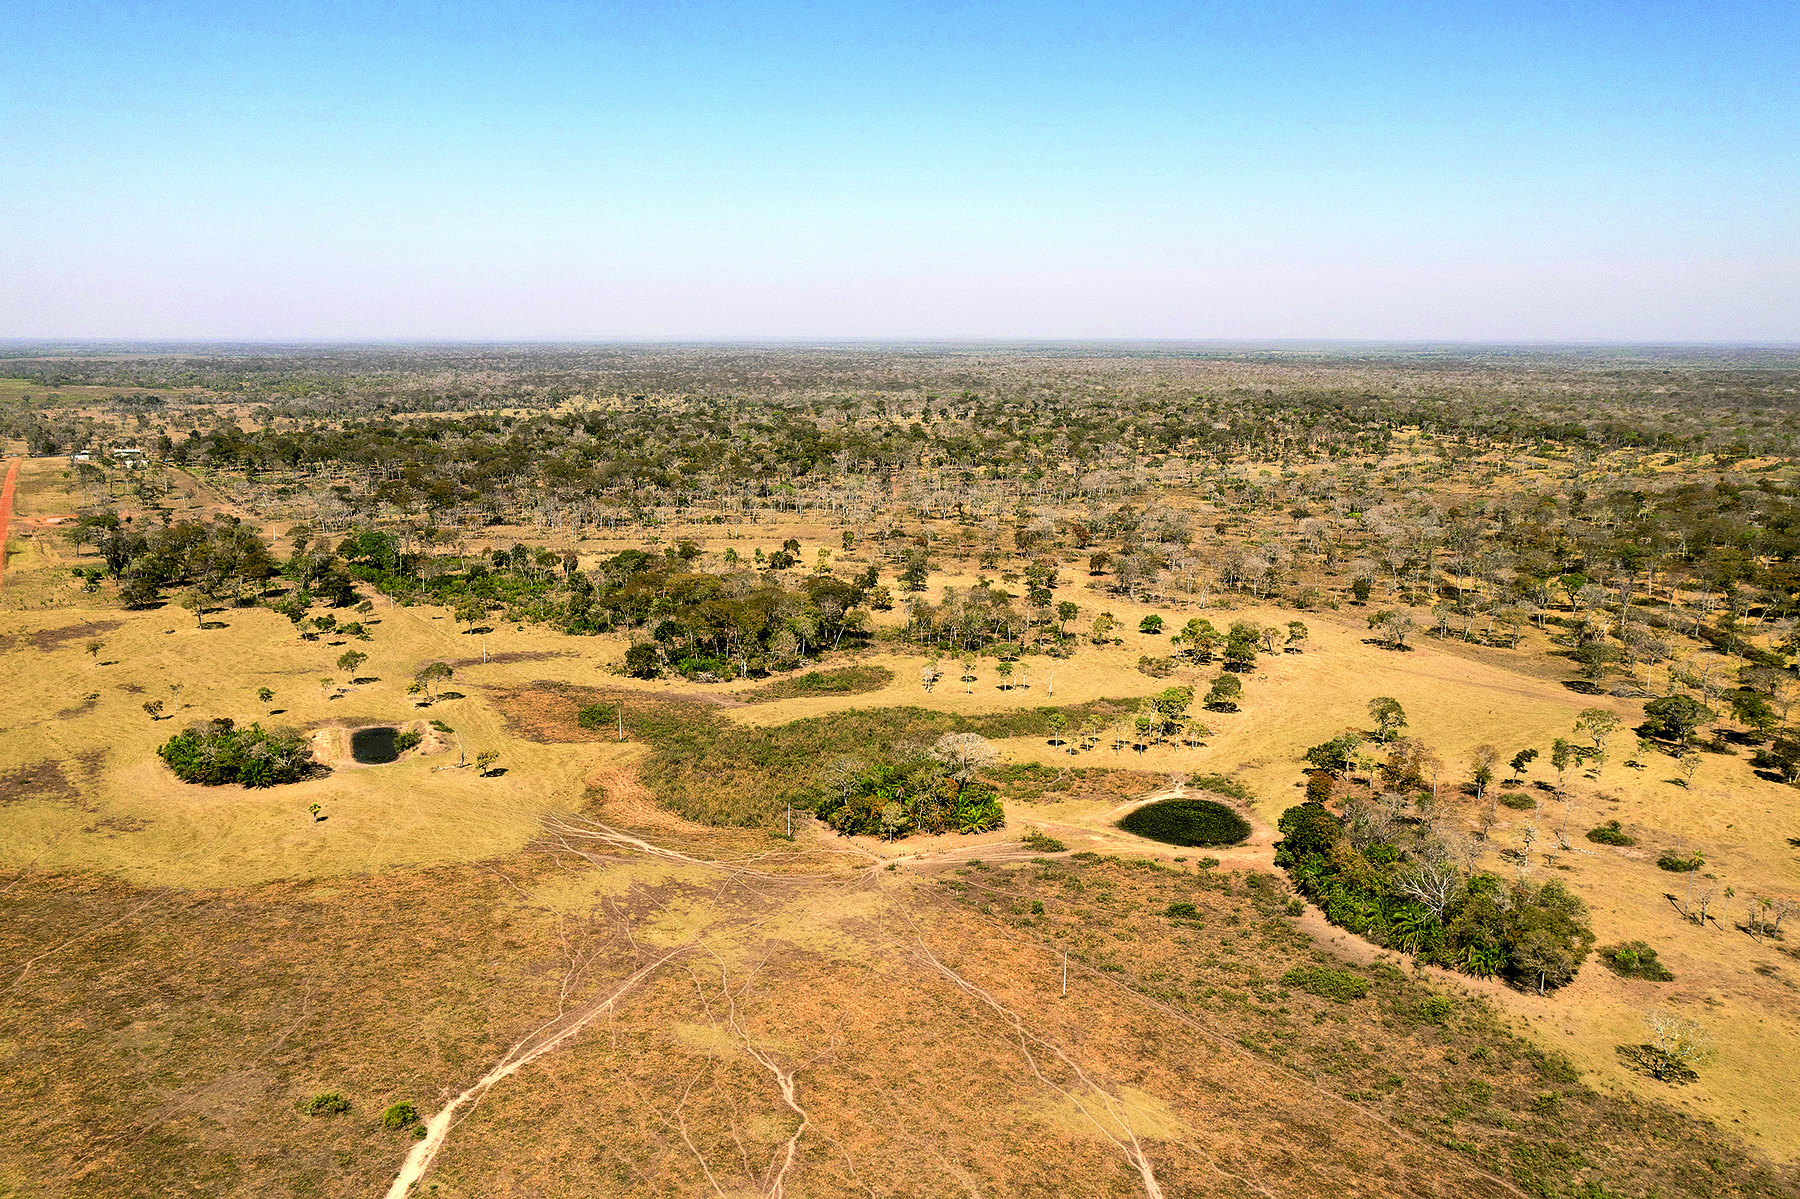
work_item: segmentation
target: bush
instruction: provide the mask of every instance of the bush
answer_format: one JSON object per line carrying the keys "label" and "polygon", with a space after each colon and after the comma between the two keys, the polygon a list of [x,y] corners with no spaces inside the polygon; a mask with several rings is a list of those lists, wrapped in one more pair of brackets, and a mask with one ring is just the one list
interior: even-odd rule
{"label": "bush", "polygon": [[1176,920],[1197,921],[1201,918],[1201,914],[1192,902],[1179,902],[1168,905],[1164,913],[1165,918]]}
{"label": "bush", "polygon": [[414,1105],[408,1101],[401,1101],[388,1108],[382,1116],[382,1127],[392,1130],[403,1128],[418,1121],[419,1117]]}
{"label": "bush", "polygon": [[1443,995],[1433,995],[1425,1000],[1421,1006],[1421,1016],[1426,1022],[1440,1025],[1445,1023],[1454,1010],[1455,1002],[1451,997]]}
{"label": "bush", "polygon": [[1205,774],[1191,781],[1191,785],[1199,789],[1229,796],[1247,802],[1254,802],[1254,794],[1246,785],[1231,777],[1218,774]]}
{"label": "bush", "polygon": [[1066,845],[1061,841],[1046,835],[1038,830],[1031,830],[1026,833],[1022,839],[1024,844],[1029,848],[1041,853],[1056,853],[1066,850]]}
{"label": "bush", "polygon": [[1153,678],[1165,678],[1170,676],[1175,672],[1176,664],[1172,658],[1156,656],[1144,655],[1139,658],[1136,669],[1141,673]]}
{"label": "bush", "polygon": [[1698,870],[1704,863],[1704,856],[1698,852],[1687,855],[1675,850],[1666,850],[1658,857],[1657,865],[1666,871],[1681,873],[1690,873]]}
{"label": "bush", "polygon": [[1636,839],[1622,832],[1619,820],[1611,820],[1600,826],[1588,830],[1586,837],[1590,842],[1614,846],[1630,846],[1636,844]]}
{"label": "bush", "polygon": [[1602,959],[1608,967],[1621,976],[1652,981],[1671,981],[1674,976],[1659,960],[1655,950],[1642,941],[1633,941],[1604,948],[1599,951]]}
{"label": "bush", "polygon": [[433,719],[428,722],[432,728],[443,733],[450,734],[454,732],[451,726],[438,719]]}
{"label": "bush", "polygon": [[351,1102],[339,1092],[332,1091],[316,1094],[303,1103],[303,1109],[307,1114],[315,1116],[328,1116],[346,1113],[351,1110]]}
{"label": "bush", "polygon": [[297,729],[263,730],[258,723],[247,729],[237,729],[230,717],[199,722],[173,737],[156,751],[182,781],[211,786],[238,783],[246,787],[264,787],[300,781],[312,764],[312,748]]}
{"label": "bush", "polygon": [[1288,971],[1281,980],[1283,985],[1341,1003],[1367,997],[1370,982],[1365,978],[1352,972],[1321,966],[1298,966]]}
{"label": "bush", "polygon": [[1249,836],[1250,827],[1235,811],[1214,801],[1195,799],[1169,799],[1147,805],[1134,811],[1118,822],[1118,828],[1163,843],[1184,846],[1219,846],[1237,844]]}
{"label": "bush", "polygon": [[591,704],[580,709],[577,716],[577,723],[583,730],[600,730],[614,727],[618,714],[617,707],[609,704]]}
{"label": "bush", "polygon": [[1512,792],[1500,796],[1498,801],[1501,805],[1513,810],[1531,810],[1537,807],[1537,803],[1534,797],[1526,793]]}
{"label": "bush", "polygon": [[893,682],[895,675],[883,666],[853,665],[826,671],[810,671],[800,675],[776,680],[741,696],[746,702],[757,703],[812,696],[856,694],[878,691]]}
{"label": "bush", "polygon": [[422,743],[423,734],[420,730],[410,729],[399,732],[396,736],[394,742],[394,747],[397,753],[402,753],[415,748]]}

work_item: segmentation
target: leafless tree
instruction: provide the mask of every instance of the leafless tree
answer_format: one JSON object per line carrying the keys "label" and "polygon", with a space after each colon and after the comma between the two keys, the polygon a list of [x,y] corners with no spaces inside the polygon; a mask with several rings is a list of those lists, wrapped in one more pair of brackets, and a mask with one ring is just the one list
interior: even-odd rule
{"label": "leafless tree", "polygon": [[1462,873],[1449,862],[1422,861],[1401,877],[1398,884],[1401,891],[1429,908],[1441,923],[1445,910],[1459,897],[1464,885]]}

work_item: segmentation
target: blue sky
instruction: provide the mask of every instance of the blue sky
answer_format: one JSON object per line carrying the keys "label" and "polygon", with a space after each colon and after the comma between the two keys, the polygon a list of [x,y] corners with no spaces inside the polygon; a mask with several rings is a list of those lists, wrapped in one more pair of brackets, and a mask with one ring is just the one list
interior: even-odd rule
{"label": "blue sky", "polygon": [[0,89],[0,337],[437,338],[1081,337],[1800,341],[1800,8],[1791,5],[1428,5],[720,4],[38,4],[0,0],[9,51]]}

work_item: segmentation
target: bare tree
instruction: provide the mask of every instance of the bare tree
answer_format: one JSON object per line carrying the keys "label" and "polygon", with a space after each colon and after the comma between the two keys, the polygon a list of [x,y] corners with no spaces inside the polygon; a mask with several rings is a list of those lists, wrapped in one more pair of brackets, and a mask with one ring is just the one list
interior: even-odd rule
{"label": "bare tree", "polygon": [[1645,1013],[1645,1022],[1651,1034],[1650,1047],[1653,1053],[1652,1072],[1660,1079],[1678,1079],[1693,1072],[1693,1067],[1711,1056],[1710,1040],[1702,1026],[1672,1012],[1653,1010]]}
{"label": "bare tree", "polygon": [[1422,861],[1400,878],[1398,885],[1402,892],[1429,908],[1437,920],[1442,921],[1446,910],[1460,895],[1464,885],[1462,873],[1447,861],[1438,862]]}
{"label": "bare tree", "polygon": [[929,752],[931,756],[944,764],[953,778],[964,785],[976,774],[999,761],[999,755],[987,738],[975,733],[949,733],[940,737]]}

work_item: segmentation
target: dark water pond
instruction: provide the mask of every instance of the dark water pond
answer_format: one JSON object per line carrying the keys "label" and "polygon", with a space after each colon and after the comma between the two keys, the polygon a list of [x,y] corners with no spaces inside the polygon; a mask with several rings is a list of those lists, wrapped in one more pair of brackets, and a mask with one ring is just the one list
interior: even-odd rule
{"label": "dark water pond", "polygon": [[392,762],[399,756],[396,744],[397,730],[392,727],[375,727],[354,730],[351,740],[352,756],[356,762],[373,764]]}

